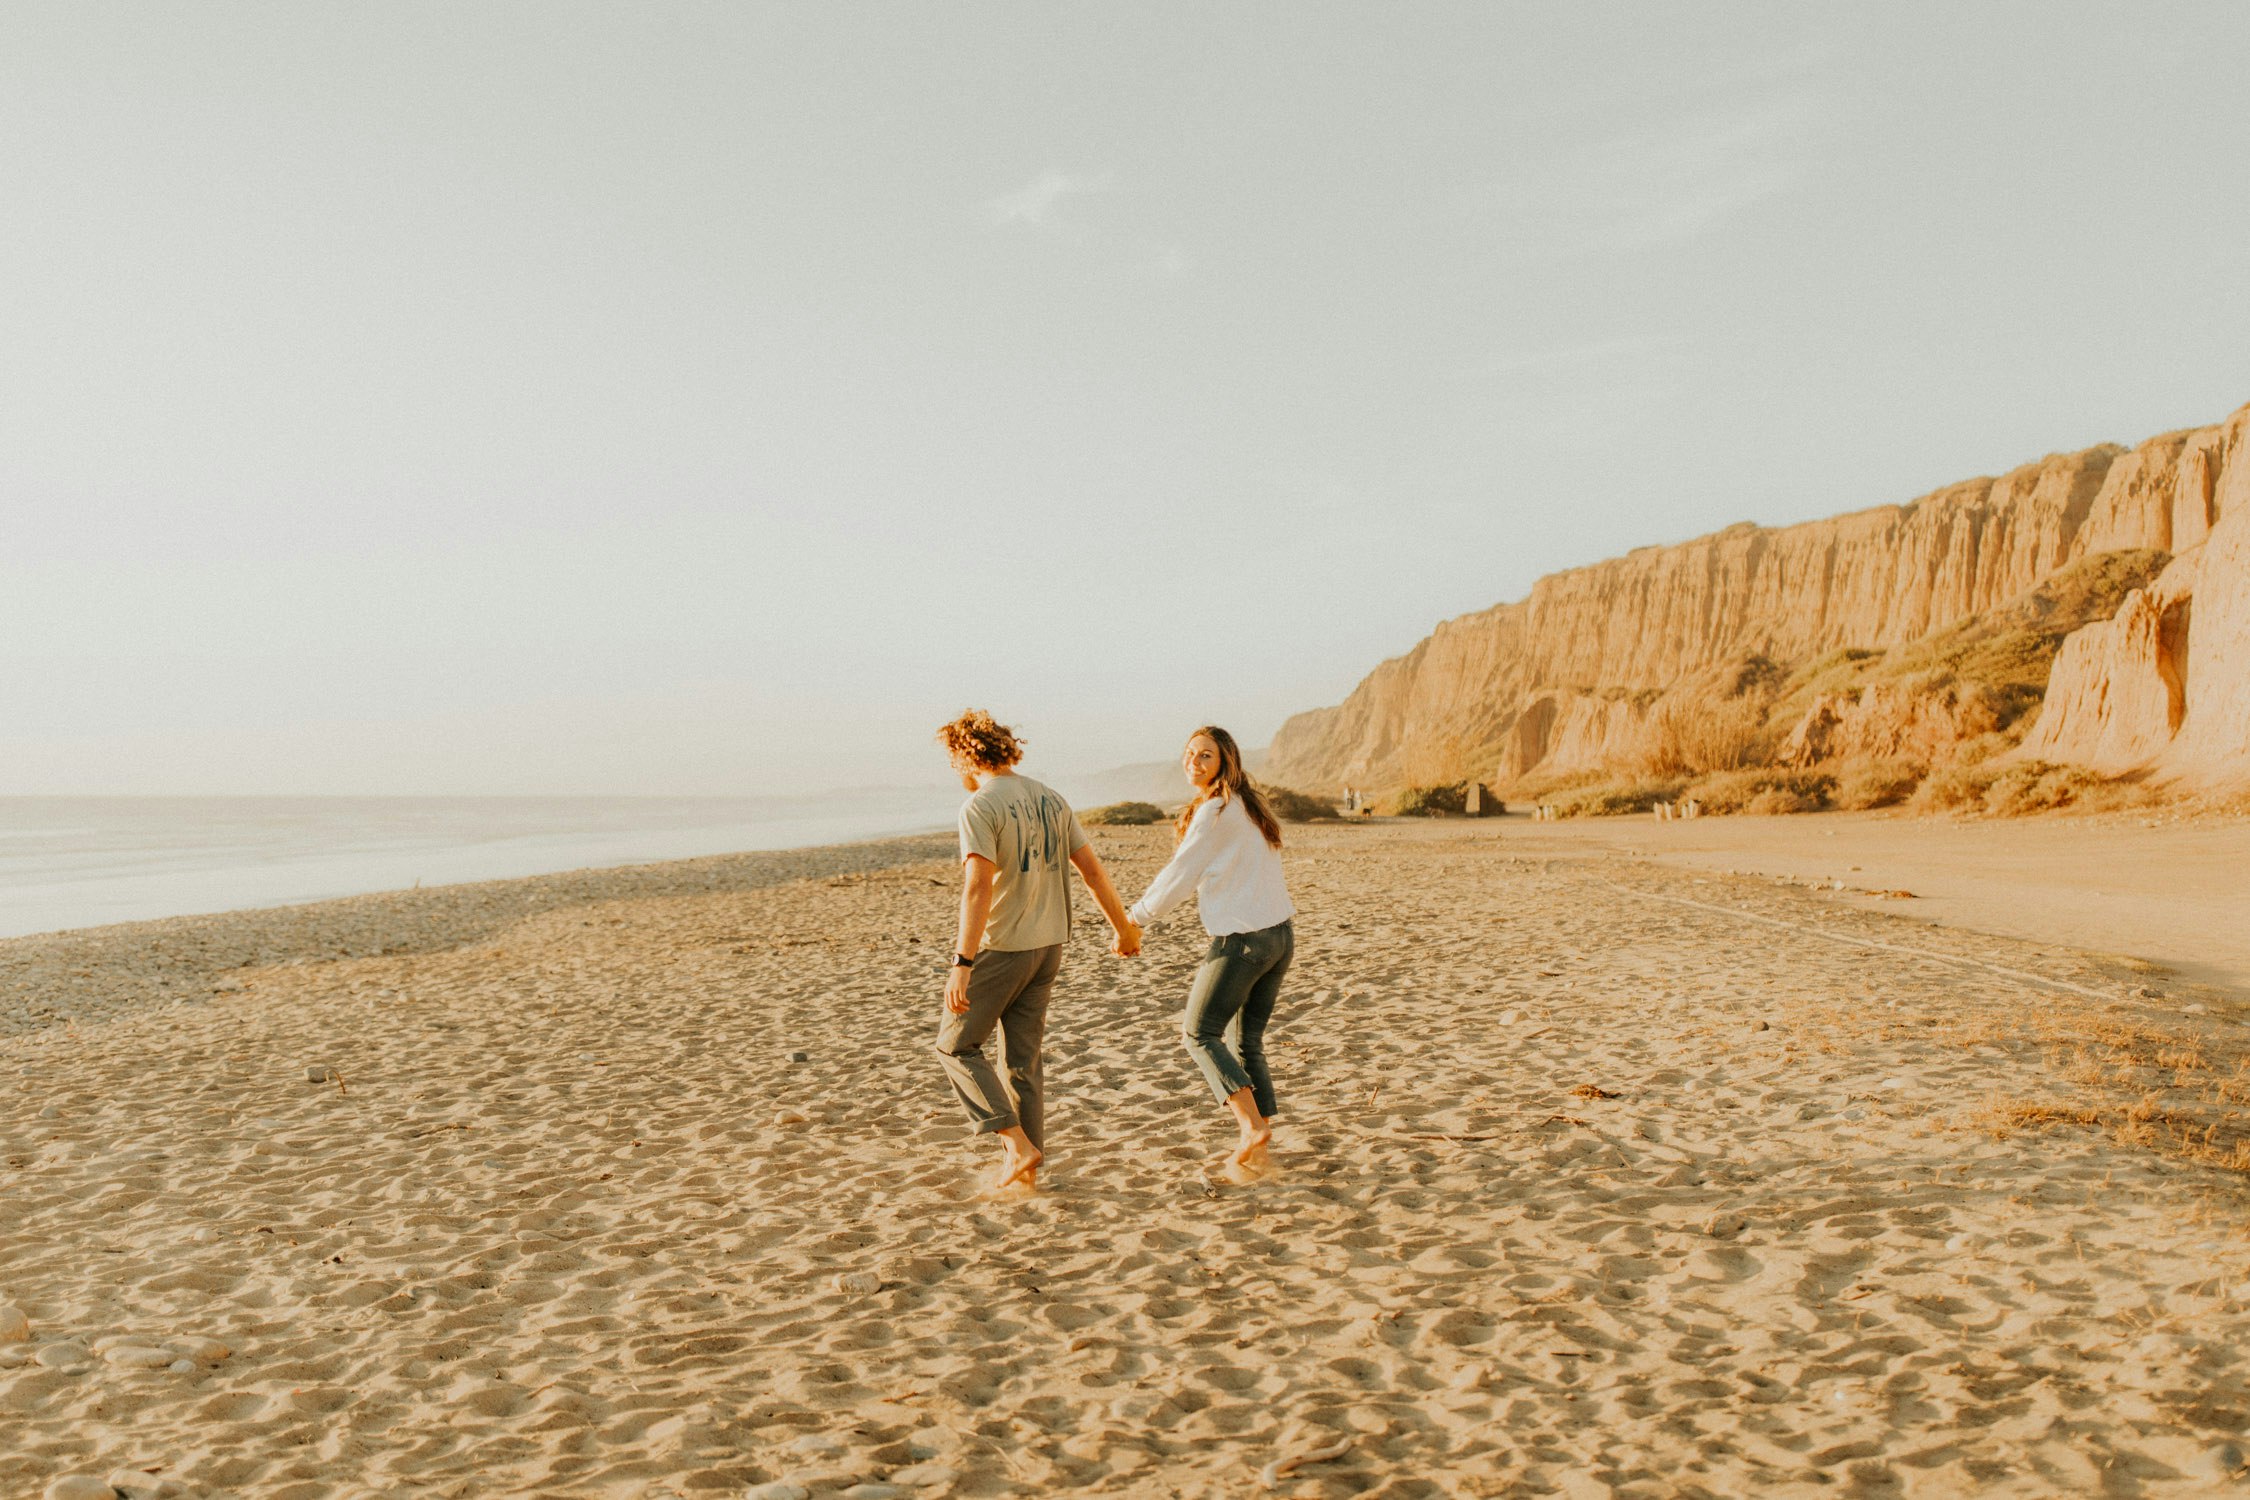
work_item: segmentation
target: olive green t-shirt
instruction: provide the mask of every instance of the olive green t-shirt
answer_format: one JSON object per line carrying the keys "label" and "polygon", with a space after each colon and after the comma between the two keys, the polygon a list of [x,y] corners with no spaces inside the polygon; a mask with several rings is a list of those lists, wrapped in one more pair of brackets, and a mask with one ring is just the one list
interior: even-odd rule
{"label": "olive green t-shirt", "polygon": [[994,776],[962,805],[958,822],[961,858],[979,854],[996,867],[994,898],[983,947],[999,951],[1026,951],[1065,942],[1070,924],[1068,857],[1089,842],[1067,802],[1050,788],[1020,775]]}

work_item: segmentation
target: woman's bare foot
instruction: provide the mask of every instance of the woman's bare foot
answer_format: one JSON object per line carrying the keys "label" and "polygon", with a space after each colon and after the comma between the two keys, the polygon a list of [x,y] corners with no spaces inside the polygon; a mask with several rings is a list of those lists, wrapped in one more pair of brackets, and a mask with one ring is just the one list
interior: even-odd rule
{"label": "woman's bare foot", "polygon": [[1272,1134],[1271,1123],[1258,1110],[1253,1090],[1247,1087],[1238,1090],[1227,1098],[1226,1102],[1237,1121],[1240,1132],[1238,1147],[1230,1159],[1235,1166],[1246,1171],[1260,1171],[1265,1164],[1266,1150]]}
{"label": "woman's bare foot", "polygon": [[1215,1159],[1208,1172],[1213,1180],[1236,1186],[1247,1186],[1263,1180],[1272,1174],[1273,1169],[1269,1160],[1262,1151],[1249,1162],[1238,1160],[1234,1153],[1229,1152]]}

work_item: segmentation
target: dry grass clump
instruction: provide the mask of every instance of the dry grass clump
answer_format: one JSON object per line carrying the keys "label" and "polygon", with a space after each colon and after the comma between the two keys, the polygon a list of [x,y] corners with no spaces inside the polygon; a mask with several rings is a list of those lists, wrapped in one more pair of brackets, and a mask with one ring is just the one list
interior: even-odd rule
{"label": "dry grass clump", "polygon": [[1705,778],[1693,784],[1686,794],[1702,802],[1705,813],[1784,813],[1817,811],[1828,807],[1838,778],[1826,772],[1775,767],[1762,767]]}
{"label": "dry grass clump", "polygon": [[[1470,782],[1447,784],[1408,787],[1391,798],[1386,810],[1393,816],[1465,816]],[[1504,811],[1504,802],[1488,787],[1481,787],[1479,816],[1496,816]]]}
{"label": "dry grass clump", "polygon": [[2069,1126],[2101,1128],[2121,1143],[2202,1165],[2250,1174],[2250,1054],[2213,1059],[2210,1039],[2135,1022],[2068,1015],[2036,1025],[2039,1038],[2050,1045],[2049,1063],[2087,1096],[2082,1100],[1993,1100],[1968,1119],[2001,1139],[2017,1131]]}
{"label": "dry grass clump", "polygon": [[2080,767],[2059,765],[2037,760],[2024,760],[2001,767],[1986,786],[1983,799],[1985,812],[1996,815],[2016,815],[2065,807],[2083,801],[2089,792],[2105,784],[2105,779]]}
{"label": "dry grass clump", "polygon": [[1079,812],[1078,817],[1082,824],[1098,826],[1144,826],[1163,822],[1169,816],[1164,809],[1154,804],[1140,801],[1124,801]]}
{"label": "dry grass clump", "polygon": [[1276,817],[1286,822],[1306,822],[1335,819],[1338,815],[1335,801],[1287,787],[1261,781],[1256,784]]}
{"label": "dry grass clump", "polygon": [[1660,802],[1676,801],[1686,790],[1690,782],[1683,776],[1606,782],[1584,785],[1550,795],[1546,800],[1555,810],[1558,817],[1571,818],[1647,814]]}
{"label": "dry grass clump", "polygon": [[1933,772],[1915,792],[1908,804],[1914,811],[2016,816],[2068,808],[2090,811],[2104,811],[2144,805],[2155,795],[2137,782],[2107,778],[2081,767],[2028,759],[1948,765]]}
{"label": "dry grass clump", "polygon": [[1896,805],[1911,797],[1927,775],[1928,768],[1915,761],[1901,758],[1852,761],[1836,769],[1837,783],[1829,798],[1833,807],[1846,810],[1865,810]]}
{"label": "dry grass clump", "polygon": [[1990,774],[1973,765],[1952,765],[1937,769],[1922,781],[1907,803],[1910,810],[1920,813],[1982,811],[1984,791],[1990,783]]}

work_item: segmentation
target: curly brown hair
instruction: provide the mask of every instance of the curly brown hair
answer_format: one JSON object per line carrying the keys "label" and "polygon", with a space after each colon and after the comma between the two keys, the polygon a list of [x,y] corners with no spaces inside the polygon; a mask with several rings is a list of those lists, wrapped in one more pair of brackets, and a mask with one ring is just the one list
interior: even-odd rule
{"label": "curly brown hair", "polygon": [[937,731],[936,738],[951,758],[987,773],[1008,769],[1021,760],[1023,752],[1021,739],[1008,727],[1000,724],[987,711],[970,709]]}

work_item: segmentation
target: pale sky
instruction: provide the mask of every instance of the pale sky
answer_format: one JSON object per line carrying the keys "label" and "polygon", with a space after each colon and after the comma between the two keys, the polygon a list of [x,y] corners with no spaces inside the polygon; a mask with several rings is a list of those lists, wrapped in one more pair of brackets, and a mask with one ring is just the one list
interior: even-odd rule
{"label": "pale sky", "polygon": [[1747,520],[1782,523],[1893,501],[2056,451],[2213,421],[2250,398],[2250,118],[2235,71],[2250,51],[2250,4],[2193,4],[911,4],[9,4],[0,38],[0,793],[755,793],[942,780],[930,730],[968,704],[1017,724],[1050,774],[1170,756],[1186,728],[1215,719],[1257,745],[1293,710],[1329,704],[1444,618],[1521,596],[1538,574]]}

